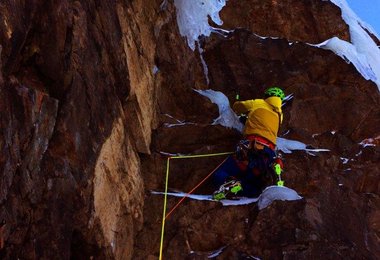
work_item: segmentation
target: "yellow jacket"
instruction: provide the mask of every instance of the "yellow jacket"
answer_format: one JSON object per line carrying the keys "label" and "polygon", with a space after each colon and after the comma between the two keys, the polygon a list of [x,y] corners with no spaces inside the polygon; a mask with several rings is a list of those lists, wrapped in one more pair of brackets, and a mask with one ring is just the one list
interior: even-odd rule
{"label": "yellow jacket", "polygon": [[278,97],[269,97],[264,100],[260,99],[241,101],[235,102],[233,105],[233,109],[236,113],[241,114],[248,114],[247,120],[245,124],[244,135],[257,135],[265,138],[275,144],[279,128],[283,118],[282,109],[281,110],[282,100]]}

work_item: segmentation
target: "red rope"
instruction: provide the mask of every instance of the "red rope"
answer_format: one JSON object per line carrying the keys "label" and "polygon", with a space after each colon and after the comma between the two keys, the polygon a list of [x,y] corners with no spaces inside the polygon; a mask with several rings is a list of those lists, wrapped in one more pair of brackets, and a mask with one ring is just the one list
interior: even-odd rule
{"label": "red rope", "polygon": [[202,184],[220,167],[228,158],[229,157],[227,157],[210,173],[199,183],[190,191],[183,197],[181,199],[170,211],[166,216],[165,219],[167,219],[178,206],[193,192]]}

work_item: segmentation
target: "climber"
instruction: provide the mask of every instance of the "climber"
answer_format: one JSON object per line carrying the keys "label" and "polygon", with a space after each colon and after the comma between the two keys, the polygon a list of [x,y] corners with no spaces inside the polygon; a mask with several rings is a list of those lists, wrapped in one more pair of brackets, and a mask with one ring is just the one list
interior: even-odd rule
{"label": "climber", "polygon": [[283,117],[281,108],[283,99],[285,98],[284,92],[279,87],[270,87],[265,92],[265,98],[252,100],[238,101],[233,104],[233,110],[238,114],[247,114],[243,136],[245,137],[238,143],[235,153],[226,160],[214,174],[214,181],[219,189],[213,193],[213,198],[217,200],[223,199],[230,193],[248,197],[257,197],[262,191],[266,187],[273,184],[275,178],[279,178],[277,185],[282,186],[283,182],[280,177],[283,167],[281,156],[277,156],[275,149],[277,136]]}

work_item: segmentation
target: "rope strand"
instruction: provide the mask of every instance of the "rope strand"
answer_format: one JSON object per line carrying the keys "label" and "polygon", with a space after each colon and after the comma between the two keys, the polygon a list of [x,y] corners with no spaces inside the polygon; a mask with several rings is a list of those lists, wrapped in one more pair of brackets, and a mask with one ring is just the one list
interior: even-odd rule
{"label": "rope strand", "polygon": [[161,234],[160,249],[160,251],[159,260],[162,260],[163,242],[164,240],[165,219],[167,203],[167,197],[168,181],[169,171],[170,159],[172,158],[168,157],[167,162],[167,169],[166,174],[165,189],[164,202],[163,213],[163,217]]}
{"label": "rope strand", "polygon": [[167,219],[171,214],[186,198],[193,192],[202,184],[220,167],[227,159],[228,157],[222,161],[214,170],[210,173],[199,183],[183,197],[181,199],[170,211],[166,216],[165,219]]}

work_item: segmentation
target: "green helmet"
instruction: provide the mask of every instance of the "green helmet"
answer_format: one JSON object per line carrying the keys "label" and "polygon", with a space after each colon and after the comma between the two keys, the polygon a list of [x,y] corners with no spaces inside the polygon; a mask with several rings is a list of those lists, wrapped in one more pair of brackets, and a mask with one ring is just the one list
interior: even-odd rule
{"label": "green helmet", "polygon": [[265,95],[269,97],[275,96],[278,97],[282,100],[284,100],[285,96],[285,94],[282,89],[281,89],[277,87],[272,87],[268,88],[265,92]]}

